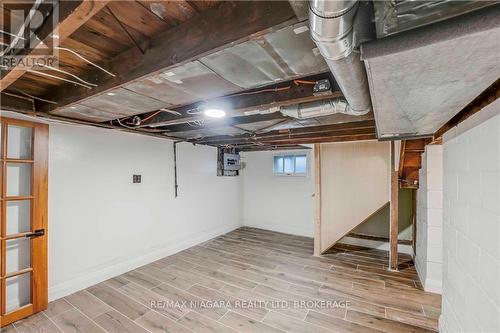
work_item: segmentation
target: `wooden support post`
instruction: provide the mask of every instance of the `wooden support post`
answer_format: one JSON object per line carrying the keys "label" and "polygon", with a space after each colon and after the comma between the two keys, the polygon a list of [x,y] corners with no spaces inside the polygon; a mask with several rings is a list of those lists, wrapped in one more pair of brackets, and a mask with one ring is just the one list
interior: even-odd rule
{"label": "wooden support post", "polygon": [[314,167],[315,189],[315,211],[314,246],[314,256],[321,256],[321,167],[320,162],[321,164],[320,156],[321,144],[314,144]]}
{"label": "wooden support post", "polygon": [[398,270],[398,208],[399,186],[399,173],[396,169],[395,162],[396,155],[395,144],[392,140],[391,145],[391,175],[390,198],[390,237],[389,262],[389,266],[390,270]]}

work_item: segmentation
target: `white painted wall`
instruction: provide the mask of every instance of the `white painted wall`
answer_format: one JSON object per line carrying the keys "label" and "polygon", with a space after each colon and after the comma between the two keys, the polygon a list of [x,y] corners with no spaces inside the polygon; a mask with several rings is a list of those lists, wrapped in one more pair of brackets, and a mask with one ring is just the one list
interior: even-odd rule
{"label": "white painted wall", "polygon": [[324,251],[343,237],[380,208],[390,200],[390,142],[364,141],[360,142],[326,143],[321,145],[321,251]]}
{"label": "white painted wall", "polygon": [[[216,148],[183,143],[178,145],[178,166],[179,198],[174,198],[173,142],[166,140],[88,127],[78,127],[51,123],[49,137],[49,299],[55,299],[211,238],[240,226],[240,208],[241,183],[238,177],[216,177]],[[132,184],[132,174],[142,174],[142,184]]]}
{"label": "white painted wall", "polygon": [[430,292],[441,293],[442,285],[442,222],[443,200],[443,149],[441,145],[427,145],[422,156],[422,166],[419,173],[419,188],[417,192],[417,232],[415,262],[417,271],[422,284],[425,290]]}
{"label": "white painted wall", "polygon": [[270,152],[248,152],[242,154],[242,161],[245,162],[245,167],[241,174],[243,183],[243,194],[242,198],[243,204],[242,217],[243,225],[298,235],[313,237],[314,229],[314,214],[315,201],[313,195],[315,191],[313,171],[313,150],[307,150],[309,170],[308,176],[302,177],[277,176],[273,174],[273,155],[283,153],[278,151]]}
{"label": "white painted wall", "polygon": [[499,195],[500,183],[500,102],[499,99],[455,128],[446,133],[444,137],[444,190],[443,235],[444,246],[443,259],[443,297],[442,314],[440,318],[440,332],[500,332],[500,199]]}

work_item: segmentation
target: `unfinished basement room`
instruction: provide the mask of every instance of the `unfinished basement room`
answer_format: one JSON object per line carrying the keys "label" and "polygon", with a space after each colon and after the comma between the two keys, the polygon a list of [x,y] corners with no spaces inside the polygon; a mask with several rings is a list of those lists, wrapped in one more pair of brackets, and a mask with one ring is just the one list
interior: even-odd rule
{"label": "unfinished basement room", "polygon": [[308,1],[136,0],[0,0],[0,333],[376,333],[385,332],[500,333],[500,1],[438,0],[312,0]]}

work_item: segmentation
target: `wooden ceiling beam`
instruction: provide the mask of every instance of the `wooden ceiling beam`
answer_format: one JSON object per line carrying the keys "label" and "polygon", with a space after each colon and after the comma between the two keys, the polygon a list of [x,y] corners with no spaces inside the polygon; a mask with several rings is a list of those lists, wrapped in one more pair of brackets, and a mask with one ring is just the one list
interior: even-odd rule
{"label": "wooden ceiling beam", "polygon": [[213,145],[240,144],[267,143],[278,144],[283,143],[287,143],[293,140],[299,143],[303,140],[313,139],[317,142],[321,142],[322,139],[327,141],[335,137],[339,137],[355,135],[375,135],[375,123],[371,120],[369,121],[364,121],[331,125],[317,126],[312,126],[285,130],[271,131],[267,133],[255,135],[249,134],[234,136],[227,135],[215,137],[209,137],[202,139],[191,141],[195,143]]}
{"label": "wooden ceiling beam", "polygon": [[[276,84],[231,95],[215,98],[210,100],[199,102],[173,109],[181,113],[181,117],[176,116],[166,113],[161,113],[151,119],[142,125],[142,127],[151,126],[173,126],[199,120],[206,120],[205,115],[188,115],[187,112],[201,107],[205,104],[216,105],[223,105],[231,108],[227,112],[227,117],[240,117],[245,116],[245,112],[252,111],[259,109],[261,110],[288,105],[320,100],[342,96],[341,91],[335,91],[329,96],[315,96],[313,93],[313,85],[295,84],[293,80]],[[327,78],[331,80],[329,73],[322,73],[300,79],[304,81],[314,81]]]}
{"label": "wooden ceiling beam", "polygon": [[[257,36],[297,21],[294,13],[287,1],[237,1],[235,2],[223,2],[219,7],[206,11],[203,15],[197,16],[159,35],[150,41],[143,54],[135,48],[131,48],[115,57],[108,63],[103,66],[117,76],[113,77],[97,69],[89,70],[83,78],[87,81],[99,85],[91,90],[71,84],[63,84],[44,97],[45,99],[57,101],[60,107],[66,106],[106,92],[125,84],[168,69],[177,65],[189,62],[203,56],[223,49],[237,43],[243,42]],[[47,104],[41,107],[40,111],[50,111],[56,106]]]}
{"label": "wooden ceiling beam", "polygon": [[[60,44],[81,26],[84,24],[105,6],[110,1],[106,0],[64,0],[59,2],[59,7],[57,12],[59,17],[57,19],[59,23],[55,27],[52,25],[54,13],[46,19],[46,21],[39,29],[37,33],[39,40],[43,40],[43,43],[38,44],[37,47],[43,45],[53,45],[53,34],[59,35],[57,43]],[[0,81],[0,92],[7,88],[28,71],[26,67],[17,66],[8,72],[4,72]],[[24,56],[24,63],[31,63],[31,59],[37,58],[32,54],[30,50],[25,49],[21,55]]]}
{"label": "wooden ceiling beam", "polygon": [[326,137],[315,137],[307,138],[293,139],[281,141],[275,141],[263,142],[271,145],[294,144],[307,144],[320,143],[343,142],[354,141],[373,140],[377,139],[376,134],[361,134],[359,135],[350,135],[330,137],[324,138]]}
{"label": "wooden ceiling beam", "polygon": [[34,107],[33,100],[25,97],[19,96],[5,92],[2,92],[0,96],[1,107],[0,110],[3,111],[26,112],[34,112]]}
{"label": "wooden ceiling beam", "polygon": [[328,125],[312,126],[282,130],[276,130],[261,134],[255,135],[249,135],[229,136],[229,135],[209,137],[195,141],[196,143],[211,144],[232,144],[248,142],[263,142],[281,139],[312,137],[322,137],[326,138],[337,135],[356,134],[357,130],[363,132],[357,134],[366,134],[375,133],[375,122],[372,120],[361,121]]}

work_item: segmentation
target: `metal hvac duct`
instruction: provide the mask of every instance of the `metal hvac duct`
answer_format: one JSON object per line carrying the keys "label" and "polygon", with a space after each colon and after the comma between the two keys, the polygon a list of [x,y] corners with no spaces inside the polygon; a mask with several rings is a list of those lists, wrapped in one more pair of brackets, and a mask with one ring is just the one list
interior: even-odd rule
{"label": "metal hvac duct", "polygon": [[359,52],[354,51],[353,32],[354,16],[355,18],[359,3],[357,0],[346,1],[318,0],[311,0],[309,3],[310,8],[309,13],[311,36],[327,63],[346,99],[349,104],[350,108],[355,114],[360,115],[365,114],[371,111],[371,103],[366,73],[363,63],[361,62]]}
{"label": "metal hvac duct", "polygon": [[339,113],[356,116],[362,115],[367,112],[361,113],[356,111],[352,109],[348,103],[344,99],[340,98],[334,98],[332,99],[309,102],[285,106],[280,107],[280,111],[283,115],[299,119],[305,119],[309,118],[325,116]]}

